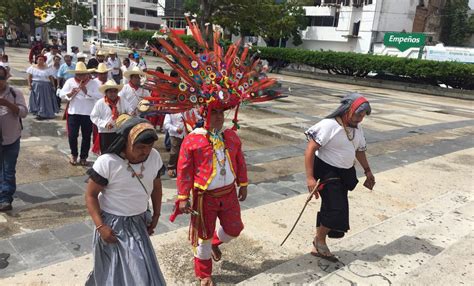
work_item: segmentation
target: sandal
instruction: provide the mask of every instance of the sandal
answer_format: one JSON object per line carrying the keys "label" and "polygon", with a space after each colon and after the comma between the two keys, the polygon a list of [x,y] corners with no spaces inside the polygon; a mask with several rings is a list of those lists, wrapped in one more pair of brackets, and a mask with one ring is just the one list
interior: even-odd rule
{"label": "sandal", "polygon": [[217,245],[212,245],[212,250],[211,255],[213,260],[216,262],[220,261],[222,257],[222,253]]}
{"label": "sandal", "polygon": [[177,175],[175,170],[168,170],[168,176],[171,178],[176,178],[177,176]]}
{"label": "sandal", "polygon": [[88,163],[86,159],[80,159],[79,164],[82,166],[88,166]]}
{"label": "sandal", "polygon": [[333,254],[332,254],[327,245],[321,245],[317,243],[317,240],[313,240],[313,246],[315,247],[316,251],[311,251],[310,254],[314,256],[322,258],[332,262],[337,262],[339,261],[335,255]]}
{"label": "sandal", "polygon": [[70,157],[69,162],[72,166],[76,166],[78,164],[77,159],[77,157]]}
{"label": "sandal", "polygon": [[201,286],[214,286],[215,284],[214,285],[213,281],[211,277],[207,277],[205,278],[201,278],[199,279],[200,283]]}

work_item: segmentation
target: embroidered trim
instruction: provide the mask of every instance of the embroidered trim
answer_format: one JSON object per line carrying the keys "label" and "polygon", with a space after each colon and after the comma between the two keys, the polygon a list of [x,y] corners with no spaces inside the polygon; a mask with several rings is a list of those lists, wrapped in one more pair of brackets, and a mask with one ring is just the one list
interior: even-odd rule
{"label": "embroidered trim", "polygon": [[103,177],[99,174],[92,168],[88,169],[90,170],[87,170],[86,174],[90,176],[88,177],[93,180],[96,183],[102,186],[106,186],[108,185],[108,181],[107,179]]}

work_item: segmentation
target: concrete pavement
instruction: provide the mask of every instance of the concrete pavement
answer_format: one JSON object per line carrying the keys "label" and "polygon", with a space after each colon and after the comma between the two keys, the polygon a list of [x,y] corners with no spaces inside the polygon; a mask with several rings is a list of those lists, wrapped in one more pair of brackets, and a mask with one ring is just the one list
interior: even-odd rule
{"label": "concrete pavement", "polygon": [[[323,283],[332,285],[342,281],[364,285],[389,282],[424,284],[423,278],[443,270],[443,281],[470,282],[469,263],[455,259],[459,255],[472,259],[472,202],[474,150],[473,105],[468,101],[317,81],[280,75],[284,88],[291,96],[278,101],[241,108],[239,133],[243,140],[251,182],[248,199],[243,205],[243,216],[246,227],[241,237],[231,244],[223,246],[224,260],[216,264],[216,281],[222,284],[242,283],[248,285],[282,283]],[[18,174],[19,187],[14,211],[0,216],[0,253],[10,253],[9,266],[0,270],[1,285],[63,285],[66,280],[71,285],[82,284],[91,268],[90,239],[92,231],[83,203],[84,168],[68,166],[66,159],[68,148],[64,132],[64,122],[58,119],[40,123],[28,117],[25,124]],[[344,264],[329,265],[318,259],[304,254],[309,251],[319,200],[311,202],[294,233],[282,248],[279,244],[291,227],[305,199],[303,155],[305,146],[303,131],[332,111],[338,104],[339,98],[349,91],[358,91],[365,94],[371,102],[374,113],[364,120],[363,126],[369,145],[368,155],[377,180],[376,190],[370,192],[360,186],[350,194],[351,212],[351,233],[341,241],[331,241],[330,246]],[[163,216],[152,240],[166,278],[172,284],[189,284],[192,280],[192,257],[187,240],[186,217],[179,218],[176,225],[165,221],[170,212],[175,191],[174,181],[164,178]],[[166,161],[167,155],[159,141],[157,146]],[[407,265],[408,270],[402,271],[399,265]]]}

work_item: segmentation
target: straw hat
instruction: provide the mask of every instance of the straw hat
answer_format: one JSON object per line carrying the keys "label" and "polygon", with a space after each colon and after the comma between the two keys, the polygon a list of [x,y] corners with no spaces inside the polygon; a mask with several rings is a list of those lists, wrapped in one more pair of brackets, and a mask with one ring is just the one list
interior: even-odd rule
{"label": "straw hat", "polygon": [[91,73],[95,71],[95,69],[87,69],[86,65],[82,62],[77,62],[76,65],[75,70],[68,70],[68,73],[79,74],[87,74]]}
{"label": "straw hat", "polygon": [[146,73],[142,71],[137,67],[134,67],[130,70],[125,71],[123,75],[124,75],[125,78],[130,79],[130,76],[135,74],[137,75],[144,76],[148,75]]}
{"label": "straw hat", "polygon": [[114,80],[108,80],[106,83],[99,87],[99,91],[105,95],[106,90],[111,89],[117,89],[119,92],[123,87],[123,85],[122,84],[118,84],[118,86]]}
{"label": "straw hat", "polygon": [[106,56],[105,52],[104,52],[101,50],[99,50],[96,54],[96,56]]}
{"label": "straw hat", "polygon": [[98,67],[95,70],[96,73],[105,73],[110,71],[111,69],[107,67],[105,63],[99,63]]}
{"label": "straw hat", "polygon": [[77,53],[77,58],[87,58],[87,55],[82,52],[78,52],[80,53]]}
{"label": "straw hat", "polygon": [[108,51],[108,53],[109,55],[116,54],[116,51],[115,51],[111,49]]}

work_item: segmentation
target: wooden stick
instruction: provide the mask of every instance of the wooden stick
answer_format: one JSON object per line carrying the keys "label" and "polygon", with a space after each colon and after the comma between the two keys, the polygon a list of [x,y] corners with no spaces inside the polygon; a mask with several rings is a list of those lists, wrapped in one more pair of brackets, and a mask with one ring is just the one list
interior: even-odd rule
{"label": "wooden stick", "polygon": [[300,213],[293,226],[288,234],[285,238],[280,245],[280,246],[284,246],[283,245],[289,237],[295,228],[301,217],[308,203],[311,201],[312,197],[317,190],[318,187],[320,182],[320,180],[319,178],[314,187],[307,198],[305,203]]}

